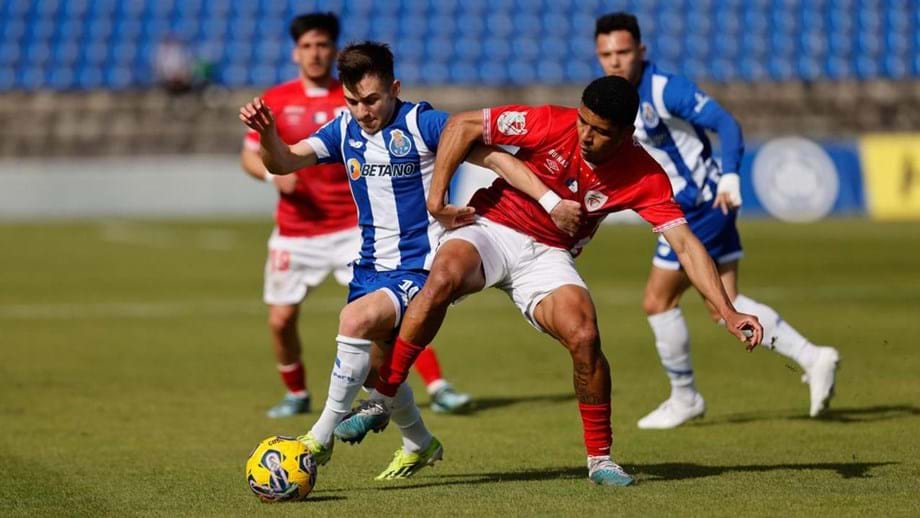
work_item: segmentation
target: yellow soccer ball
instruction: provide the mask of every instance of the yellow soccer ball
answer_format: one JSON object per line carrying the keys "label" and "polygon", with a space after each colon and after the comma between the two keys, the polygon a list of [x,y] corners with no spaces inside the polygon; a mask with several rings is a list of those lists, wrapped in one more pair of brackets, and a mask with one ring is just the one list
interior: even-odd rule
{"label": "yellow soccer ball", "polygon": [[317,474],[317,466],[313,456],[303,443],[292,437],[272,436],[262,441],[251,454],[246,465],[246,479],[253,493],[264,502],[271,502],[301,500],[307,497],[313,489]]}

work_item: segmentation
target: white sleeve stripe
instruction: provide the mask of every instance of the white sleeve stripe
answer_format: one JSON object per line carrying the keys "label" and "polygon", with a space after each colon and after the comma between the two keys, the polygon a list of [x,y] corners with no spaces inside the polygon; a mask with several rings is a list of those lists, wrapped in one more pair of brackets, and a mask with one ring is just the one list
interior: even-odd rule
{"label": "white sleeve stripe", "polygon": [[665,106],[664,97],[664,91],[668,81],[667,77],[658,75],[652,75],[652,98],[656,109],[662,118],[671,118],[671,115]]}
{"label": "white sleeve stripe", "polygon": [[485,108],[482,110],[483,120],[483,142],[487,145],[492,145],[491,126],[491,108]]}
{"label": "white sleeve stripe", "polygon": [[670,221],[666,223],[657,226],[653,228],[653,232],[657,233],[661,233],[676,227],[687,223],[686,218],[682,217]]}
{"label": "white sleeve stripe", "polygon": [[325,159],[330,157],[330,153],[323,141],[317,137],[308,137],[305,141],[312,147],[318,159]]}
{"label": "white sleeve stripe", "polygon": [[421,155],[430,152],[421,134],[418,124],[418,111],[419,105],[415,105],[406,116],[405,120],[408,129],[412,137],[421,159]]}

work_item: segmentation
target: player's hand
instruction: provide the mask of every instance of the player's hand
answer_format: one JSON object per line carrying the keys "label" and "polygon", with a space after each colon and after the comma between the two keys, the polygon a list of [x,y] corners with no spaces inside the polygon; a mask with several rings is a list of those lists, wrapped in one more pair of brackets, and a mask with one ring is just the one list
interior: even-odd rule
{"label": "player's hand", "polygon": [[244,124],[257,132],[261,135],[274,130],[275,121],[271,110],[262,98],[256,97],[250,102],[240,108],[239,117]]}
{"label": "player's hand", "polygon": [[740,191],[740,181],[738,173],[724,173],[721,177],[718,183],[714,207],[720,209],[725,214],[732,210],[738,209],[742,204],[742,199]]}
{"label": "player's hand", "polygon": [[296,174],[289,174],[285,175],[272,175],[272,182],[281,194],[292,194],[295,190],[296,186],[298,182],[298,178]]}
{"label": "player's hand", "polygon": [[584,217],[583,210],[579,202],[571,200],[561,200],[553,209],[550,214],[552,220],[560,230],[571,236],[575,235],[583,222]]}
{"label": "player's hand", "polygon": [[724,317],[727,330],[742,342],[747,344],[746,349],[751,352],[756,346],[760,344],[763,338],[763,328],[756,316],[735,312]]}
{"label": "player's hand", "polygon": [[460,207],[451,204],[447,204],[436,210],[430,210],[432,215],[445,229],[449,230],[472,224],[475,220],[475,208],[467,206]]}

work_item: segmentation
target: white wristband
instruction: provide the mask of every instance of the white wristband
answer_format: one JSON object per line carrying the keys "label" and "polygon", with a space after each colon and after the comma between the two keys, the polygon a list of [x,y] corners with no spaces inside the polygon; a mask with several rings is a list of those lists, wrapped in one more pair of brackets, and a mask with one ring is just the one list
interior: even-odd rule
{"label": "white wristband", "polygon": [[266,170],[263,179],[266,183],[273,184],[274,184],[274,179],[275,175]]}
{"label": "white wristband", "polygon": [[551,213],[554,208],[562,201],[561,197],[551,190],[542,195],[538,202],[543,208],[547,213]]}

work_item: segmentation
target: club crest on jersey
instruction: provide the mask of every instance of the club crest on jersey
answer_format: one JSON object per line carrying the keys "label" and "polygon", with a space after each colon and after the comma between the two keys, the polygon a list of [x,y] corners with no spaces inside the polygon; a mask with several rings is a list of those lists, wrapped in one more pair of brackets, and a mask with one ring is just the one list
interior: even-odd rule
{"label": "club crest on jersey", "polygon": [[351,179],[357,181],[361,176],[361,164],[356,158],[352,158],[347,161],[347,170]]}
{"label": "club crest on jersey", "polygon": [[660,121],[660,119],[657,113],[651,104],[647,102],[643,102],[640,109],[642,120],[646,127],[654,127],[658,125]]}
{"label": "club crest on jersey", "polygon": [[588,211],[594,211],[602,208],[608,199],[608,196],[598,191],[594,190],[589,190],[586,194],[584,199],[585,203],[585,206]]}
{"label": "club crest on jersey", "polygon": [[498,130],[503,134],[510,136],[524,135],[527,133],[526,124],[526,113],[517,111],[508,111],[503,113],[498,117],[497,124]]}
{"label": "club crest on jersey", "polygon": [[402,130],[394,129],[390,134],[390,142],[388,148],[390,152],[393,156],[400,157],[406,156],[411,149],[411,142]]}

